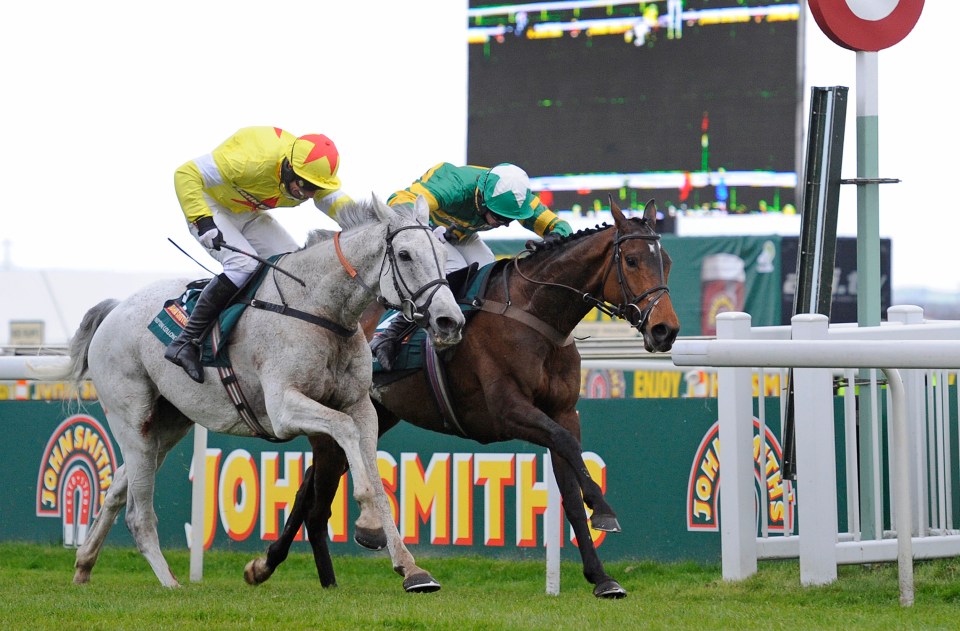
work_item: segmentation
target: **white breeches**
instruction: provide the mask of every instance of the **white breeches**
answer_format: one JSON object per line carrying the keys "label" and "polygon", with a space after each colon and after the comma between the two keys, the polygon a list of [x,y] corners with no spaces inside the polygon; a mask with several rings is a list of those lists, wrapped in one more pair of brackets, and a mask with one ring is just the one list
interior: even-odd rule
{"label": "white breeches", "polygon": [[478,234],[474,234],[455,244],[443,242],[447,253],[447,260],[445,268],[446,274],[469,265],[475,262],[481,267],[495,261],[495,257],[492,251],[482,240]]}
{"label": "white breeches", "polygon": [[[211,203],[214,213],[213,218],[226,243],[243,251],[265,258],[296,250],[300,247],[289,233],[266,211],[239,213],[232,212],[215,203]],[[259,265],[258,261],[245,255],[225,249],[216,250],[204,248],[210,255],[222,264],[224,273],[237,287],[242,286]],[[189,228],[192,235],[199,241],[196,227],[190,223]]]}

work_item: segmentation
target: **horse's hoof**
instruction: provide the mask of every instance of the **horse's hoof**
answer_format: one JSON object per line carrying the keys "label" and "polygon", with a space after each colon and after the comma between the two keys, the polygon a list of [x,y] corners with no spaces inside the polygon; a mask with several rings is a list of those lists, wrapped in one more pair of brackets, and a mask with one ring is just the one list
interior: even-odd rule
{"label": "horse's hoof", "polygon": [[425,572],[405,578],[403,582],[403,586],[406,592],[411,593],[431,593],[439,590],[441,586],[429,573]]}
{"label": "horse's hoof", "polygon": [[601,583],[594,588],[593,593],[597,598],[618,599],[626,597],[627,593],[618,582],[612,579],[610,579]]}
{"label": "horse's hoof", "polygon": [[90,570],[77,568],[73,579],[73,583],[77,585],[81,585],[86,584],[90,581],[91,574]]}
{"label": "horse's hoof", "polygon": [[357,527],[355,531],[355,541],[360,545],[371,550],[381,550],[385,548],[387,544],[386,535],[382,529],[374,530]]}
{"label": "horse's hoof", "polygon": [[615,515],[601,515],[593,514],[590,519],[591,523],[591,527],[595,530],[607,532],[621,532],[621,527]]}
{"label": "horse's hoof", "polygon": [[267,567],[266,562],[263,558],[258,558],[251,561],[245,566],[244,573],[244,578],[247,583],[252,586],[257,586],[263,583],[271,577],[273,572]]}

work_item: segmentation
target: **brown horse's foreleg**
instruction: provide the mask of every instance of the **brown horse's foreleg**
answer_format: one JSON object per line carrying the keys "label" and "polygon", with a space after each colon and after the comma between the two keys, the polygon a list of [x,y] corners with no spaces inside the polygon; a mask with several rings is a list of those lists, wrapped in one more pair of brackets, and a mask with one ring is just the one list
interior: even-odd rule
{"label": "brown horse's foreleg", "polygon": [[576,537],[583,566],[583,573],[586,579],[595,586],[593,594],[599,598],[623,598],[627,593],[620,584],[606,573],[595,547],[587,521],[587,517],[580,494],[580,487],[573,470],[568,463],[551,452],[551,463],[563,501],[563,507],[566,518],[573,528]]}
{"label": "brown horse's foreleg", "polygon": [[[563,422],[567,420],[559,414],[556,421],[537,408],[528,407],[523,409],[517,408],[510,414],[510,421],[517,424],[517,430],[513,437],[531,442],[549,449],[554,456],[563,459],[569,465],[571,473],[575,476],[583,497],[583,501],[592,511],[591,523],[594,529],[618,533],[621,529],[614,510],[605,499],[601,488],[592,478],[583,459],[579,436],[571,432]],[[572,426],[579,427],[579,421],[574,411]]]}

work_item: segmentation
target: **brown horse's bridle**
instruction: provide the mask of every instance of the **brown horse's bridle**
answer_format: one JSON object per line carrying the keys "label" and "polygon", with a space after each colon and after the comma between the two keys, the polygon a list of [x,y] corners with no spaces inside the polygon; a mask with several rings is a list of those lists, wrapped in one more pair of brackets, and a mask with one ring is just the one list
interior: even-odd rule
{"label": "brown horse's bridle", "polygon": [[[614,255],[619,283],[624,302],[619,305],[613,305],[609,303],[596,305],[598,309],[612,315],[623,318],[640,331],[644,329],[651,313],[665,294],[669,294],[669,289],[664,283],[663,259],[660,244],[660,234],[654,233],[649,235],[633,234],[620,236],[619,230],[615,228],[614,247]],[[638,295],[634,294],[624,273],[621,252],[621,243],[634,239],[643,239],[651,242],[656,253],[658,265],[658,277],[660,284],[645,291]],[[602,289],[610,270],[608,266],[601,283]],[[639,305],[640,301],[647,300],[647,306],[642,309]],[[613,308],[613,312],[605,311],[604,307]]]}
{"label": "brown horse's bridle", "polygon": [[[664,282],[663,260],[659,242],[661,237],[658,233],[648,234],[630,234],[621,236],[618,228],[614,228],[614,238],[613,243],[614,251],[613,258],[604,273],[599,284],[601,292],[615,264],[623,302],[617,305],[593,295],[563,284],[535,280],[528,277],[520,270],[518,263],[520,257],[514,258],[514,266],[518,274],[530,283],[561,287],[579,294],[583,300],[605,314],[626,320],[639,331],[643,331],[652,311],[657,305],[664,295],[669,294],[669,289]],[[633,239],[641,239],[653,242],[657,257],[659,278],[660,284],[635,295],[630,287],[624,271],[621,250],[622,243]],[[642,308],[638,305],[645,300],[647,305]]]}

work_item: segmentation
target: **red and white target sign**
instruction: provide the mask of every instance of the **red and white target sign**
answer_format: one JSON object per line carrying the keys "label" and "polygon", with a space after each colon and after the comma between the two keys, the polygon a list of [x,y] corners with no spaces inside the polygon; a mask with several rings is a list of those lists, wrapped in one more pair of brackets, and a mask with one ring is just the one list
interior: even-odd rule
{"label": "red and white target sign", "polygon": [[916,25],[924,5],[924,0],[808,0],[811,12],[822,31],[835,43],[845,48],[856,51],[874,52],[890,47],[904,39]]}

